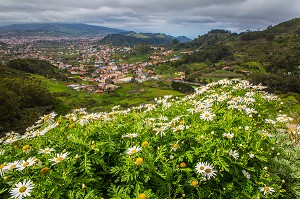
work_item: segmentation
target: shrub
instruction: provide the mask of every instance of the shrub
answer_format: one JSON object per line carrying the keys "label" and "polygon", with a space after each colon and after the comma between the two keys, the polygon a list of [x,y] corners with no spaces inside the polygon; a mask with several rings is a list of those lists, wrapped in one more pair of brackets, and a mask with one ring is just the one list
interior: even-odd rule
{"label": "shrub", "polygon": [[[156,99],[156,103],[143,105],[120,111],[120,106],[114,107],[111,112],[89,114],[83,109],[78,109],[68,115],[57,117],[53,114],[44,116],[22,136],[15,133],[9,133],[2,141],[0,152],[1,174],[0,184],[2,188],[0,196],[5,199],[18,182],[23,182],[25,178],[29,185],[34,184],[29,191],[33,198],[178,198],[182,197],[191,198],[293,198],[297,197],[296,189],[290,187],[298,187],[297,175],[286,175],[292,171],[289,157],[285,151],[290,145],[282,145],[282,134],[278,131],[285,128],[285,124],[291,120],[287,115],[277,112],[281,107],[280,100],[275,96],[262,91],[264,87],[250,85],[247,81],[231,80],[221,80],[196,89],[195,93],[182,98],[173,98],[169,96]],[[24,191],[24,187],[19,187],[19,191]],[[280,163],[285,162],[283,169]]]}

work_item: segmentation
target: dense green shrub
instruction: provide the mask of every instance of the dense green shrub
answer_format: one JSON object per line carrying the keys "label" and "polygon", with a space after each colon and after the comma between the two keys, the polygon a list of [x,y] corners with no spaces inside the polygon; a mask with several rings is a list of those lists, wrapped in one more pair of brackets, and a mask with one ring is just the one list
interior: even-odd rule
{"label": "dense green shrub", "polygon": [[[54,114],[45,115],[22,136],[11,132],[1,140],[0,151],[1,184],[0,197],[5,198],[10,196],[9,191],[22,194],[26,189],[34,198],[156,198],[298,198],[299,176],[296,172],[297,161],[289,156],[291,144],[287,142],[281,131],[291,119],[280,111],[283,105],[277,97],[262,91],[264,87],[250,85],[247,81],[231,80],[220,80],[197,89],[195,93],[182,98],[165,97],[156,99],[155,103],[142,105],[121,111],[118,106],[108,113],[87,114],[84,109],[78,109],[67,115],[58,117]],[[25,185],[17,182],[28,183]]]}

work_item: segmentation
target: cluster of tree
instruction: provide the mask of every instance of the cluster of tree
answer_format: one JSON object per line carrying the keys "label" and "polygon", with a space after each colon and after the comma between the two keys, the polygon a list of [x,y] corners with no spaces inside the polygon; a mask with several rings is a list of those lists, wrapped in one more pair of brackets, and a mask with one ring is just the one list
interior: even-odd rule
{"label": "cluster of tree", "polygon": [[45,75],[50,74],[55,74],[55,70],[54,66],[49,63],[50,62],[35,59],[31,59],[30,58],[26,59],[17,59],[9,61],[6,65],[7,67],[12,68],[17,70],[21,70],[29,73]]}
{"label": "cluster of tree", "polygon": [[54,78],[62,80],[67,80],[67,79],[66,75],[59,73],[57,69],[51,64],[47,61],[35,59],[27,58],[25,59],[18,59],[12,60],[7,63],[6,64],[7,67],[18,70],[23,71],[29,73],[35,74],[39,74],[49,78]]}
{"label": "cluster of tree", "polygon": [[241,33],[241,37],[240,35],[241,40],[246,41],[261,39],[266,39],[267,41],[271,41],[275,38],[275,34],[274,33],[270,33],[261,31],[256,31],[252,32],[247,32]]}
{"label": "cluster of tree", "polygon": [[269,64],[266,68],[267,71],[273,73],[280,73],[278,72],[282,71],[282,73],[292,72],[292,73],[297,71],[300,69],[298,68],[300,65],[300,46],[289,46],[291,47],[286,47],[281,49],[281,51],[278,50],[277,52],[272,54],[265,59],[269,62]]}
{"label": "cluster of tree", "polygon": [[149,53],[153,52],[153,50],[149,44],[145,43],[141,43],[139,44],[134,46],[132,49],[131,55],[142,55],[149,54]]}
{"label": "cluster of tree", "polygon": [[11,78],[0,78],[0,130],[5,132],[11,130],[23,130],[35,121],[37,120],[40,115],[44,114],[48,111],[52,110],[57,103],[57,100],[50,94],[48,90],[43,87],[40,83],[33,79],[26,77],[17,77]]}
{"label": "cluster of tree", "polygon": [[124,45],[130,46],[134,46],[141,43],[147,43],[153,45],[169,44],[172,43],[173,39],[163,34],[147,33],[141,33],[130,32],[126,33],[114,34],[109,34],[99,41],[100,44],[110,45],[117,46],[126,46]]}
{"label": "cluster of tree", "polygon": [[230,30],[218,29],[212,29],[207,33],[217,33],[222,34],[226,33],[231,34],[231,31]]}
{"label": "cluster of tree", "polygon": [[[51,74],[51,70],[48,62],[36,60],[26,60],[22,64],[22,60],[14,60],[7,63],[7,66],[0,66],[0,132],[7,132],[13,130],[21,132],[25,130],[27,127],[32,125],[38,118],[40,116],[47,113],[52,110],[58,105],[59,101],[54,97],[51,94],[46,88],[42,86],[41,82],[30,77],[26,72]],[[40,72],[45,68],[46,72]]]}
{"label": "cluster of tree", "polygon": [[267,86],[268,91],[274,93],[285,93],[289,92],[300,93],[300,87],[299,74],[297,75],[291,75],[293,74],[287,75],[283,75],[267,73],[254,73],[250,75],[250,79],[252,83],[257,84],[261,84]]}
{"label": "cluster of tree", "polygon": [[172,81],[171,84],[172,89],[185,93],[190,93],[194,92],[194,88],[192,86],[182,82]]}
{"label": "cluster of tree", "polygon": [[219,44],[215,46],[210,46],[200,50],[195,51],[191,54],[187,54],[182,57],[183,58],[173,63],[173,65],[178,66],[183,64],[199,62],[213,63],[217,63],[218,62],[225,59],[228,60],[232,60],[233,58],[233,52],[231,48],[229,46],[221,44]]}

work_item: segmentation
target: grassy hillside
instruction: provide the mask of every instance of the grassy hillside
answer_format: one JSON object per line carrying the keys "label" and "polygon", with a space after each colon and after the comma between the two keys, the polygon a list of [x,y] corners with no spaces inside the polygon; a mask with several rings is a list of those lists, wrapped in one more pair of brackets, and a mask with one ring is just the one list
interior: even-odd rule
{"label": "grassy hillside", "polygon": [[100,44],[106,44],[116,46],[134,46],[141,43],[145,43],[155,45],[167,44],[172,43],[173,39],[169,37],[164,34],[156,33],[158,34],[152,33],[141,33],[129,32],[129,33],[109,34],[99,41]]}
{"label": "grassy hillside", "polygon": [[121,88],[111,93],[104,93],[100,94],[81,91],[78,92],[70,89],[67,85],[72,84],[65,74],[60,73],[54,66],[45,61],[30,59],[18,59],[7,62],[7,66],[0,66],[0,89],[2,94],[0,108],[0,130],[4,132],[11,130],[23,130],[29,125],[33,123],[42,115],[52,110],[61,114],[65,114],[72,109],[83,107],[95,111],[108,111],[112,107],[118,104],[124,107],[128,107],[151,101],[155,98],[167,95],[182,96],[183,94],[177,91],[173,91],[169,84],[161,81],[152,81],[141,83],[132,83],[120,85]]}
{"label": "grassy hillside", "polygon": [[299,198],[299,158],[300,150],[289,141],[288,136],[295,135],[293,130],[288,134],[286,124],[295,122],[285,113],[286,107],[277,96],[261,91],[265,87],[250,85],[248,81],[232,80],[222,80],[197,89],[196,93],[180,98],[169,96],[158,98],[155,102],[126,109],[115,107],[110,112],[88,113],[83,109],[78,109],[64,116],[50,114],[43,117],[22,136],[12,132],[0,141],[0,153],[1,176],[0,181],[0,196],[4,199],[18,194],[22,196],[26,193],[30,194],[30,198],[122,198],[126,199],[135,198],[141,199],[154,198],[262,198]]}
{"label": "grassy hillside", "polygon": [[[169,63],[167,67],[163,67],[169,69],[170,73],[181,72],[185,72],[187,81],[203,82],[209,82],[220,78],[220,76],[224,78],[245,78],[256,84],[260,83],[269,87],[269,91],[273,92],[284,93],[291,92],[295,93],[297,99],[299,99],[300,87],[300,37],[299,33],[300,27],[300,19],[296,18],[279,24],[273,27],[269,26],[264,31],[249,31],[238,34],[223,30],[212,30],[206,34],[198,37],[189,43],[183,44],[178,44],[176,48],[182,52],[181,59],[175,62]],[[206,67],[194,68],[190,65],[197,65]],[[158,69],[162,68],[161,66],[157,66]]]}
{"label": "grassy hillside", "polygon": [[41,116],[52,110],[58,102],[57,101],[40,82],[33,79],[25,72],[4,66],[0,66],[0,94],[1,92],[0,101],[0,135],[2,135],[6,132],[12,130],[20,131],[25,129],[25,128],[33,123]]}
{"label": "grassy hillside", "polygon": [[154,98],[161,97],[165,95],[183,96],[183,94],[177,91],[173,91],[168,83],[161,82],[157,81],[149,81],[142,83],[135,83],[121,84],[119,89],[112,93],[105,93],[101,94],[70,90],[65,83],[58,81],[49,79],[39,75],[32,75],[33,77],[42,82],[43,85],[49,89],[50,93],[55,96],[63,102],[58,106],[56,111],[63,113],[67,110],[83,107],[87,108],[92,111],[106,111],[110,110],[113,106],[120,105],[125,108],[126,107],[148,102],[154,100]]}

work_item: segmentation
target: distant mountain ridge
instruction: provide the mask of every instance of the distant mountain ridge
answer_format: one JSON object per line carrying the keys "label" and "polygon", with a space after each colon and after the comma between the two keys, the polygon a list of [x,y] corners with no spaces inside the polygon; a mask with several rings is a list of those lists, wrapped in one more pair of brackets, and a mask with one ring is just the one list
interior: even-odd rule
{"label": "distant mountain ridge", "polygon": [[6,26],[0,27],[0,35],[2,34],[14,36],[14,35],[23,36],[91,36],[104,35],[123,32],[125,30],[122,30],[100,26],[89,25],[85,24],[81,24],[55,23],[31,23],[29,24],[14,24]]}
{"label": "distant mountain ridge", "polygon": [[176,39],[180,42],[186,42],[191,41],[190,39],[184,36],[176,37],[166,35],[162,33],[138,33],[131,31],[127,32],[126,32],[115,34],[109,34],[99,41],[100,44],[106,44],[116,46],[122,46],[126,45],[128,46],[132,46],[136,45],[140,43],[147,43],[153,45],[169,44],[173,42],[174,39]]}
{"label": "distant mountain ridge", "polygon": [[181,36],[175,37],[170,35],[166,35],[169,37],[173,39],[177,39],[179,42],[184,43],[192,41],[193,40],[185,36]]}

